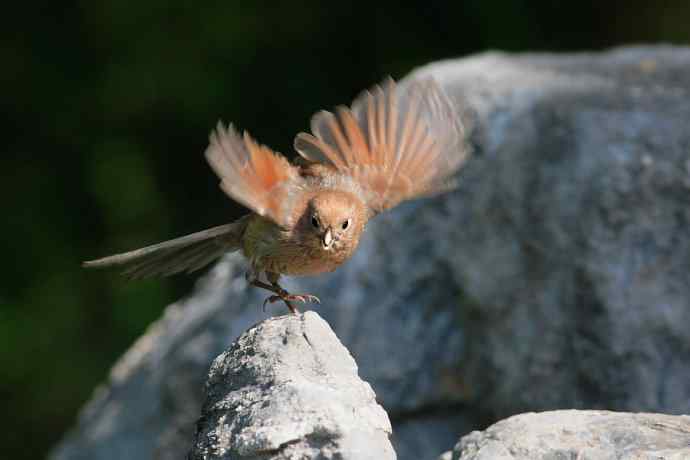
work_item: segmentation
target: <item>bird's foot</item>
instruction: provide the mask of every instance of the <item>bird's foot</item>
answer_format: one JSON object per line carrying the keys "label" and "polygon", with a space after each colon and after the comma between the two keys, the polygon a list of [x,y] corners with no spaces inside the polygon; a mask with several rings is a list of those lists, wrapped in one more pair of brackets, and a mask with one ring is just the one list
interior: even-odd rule
{"label": "bird's foot", "polygon": [[320,299],[314,295],[308,294],[290,294],[286,291],[281,289],[276,295],[272,295],[265,299],[263,306],[264,310],[267,304],[282,300],[293,314],[298,314],[299,310],[290,302],[313,303],[320,304]]}
{"label": "bird's foot", "polygon": [[257,287],[271,291],[276,294],[266,298],[263,304],[263,309],[265,312],[266,305],[281,300],[286,304],[291,313],[298,315],[299,311],[292,303],[292,301],[306,303],[308,302],[320,304],[320,300],[315,296],[308,294],[291,294],[280,286],[277,282],[277,278],[268,284],[255,278],[250,279],[248,276],[249,283]]}

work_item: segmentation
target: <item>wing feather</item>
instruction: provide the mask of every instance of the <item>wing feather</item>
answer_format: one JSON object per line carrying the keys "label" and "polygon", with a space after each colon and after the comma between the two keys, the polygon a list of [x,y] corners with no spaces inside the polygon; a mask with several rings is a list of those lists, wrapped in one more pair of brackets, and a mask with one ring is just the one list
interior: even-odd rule
{"label": "wing feather", "polygon": [[142,278],[156,276],[165,276],[184,271],[191,272],[199,269],[228,252],[240,249],[242,235],[246,227],[250,214],[230,224],[223,225],[160,243],[124,253],[82,263],[85,267],[100,268],[117,266],[124,269],[123,273],[131,278]]}
{"label": "wing feather", "polygon": [[[356,152],[368,152],[368,145],[364,135],[358,126],[356,118],[353,115],[347,108],[341,106],[338,110],[339,116],[348,140],[350,148],[349,158],[352,162],[356,157]],[[367,155],[362,158],[363,162],[367,164],[371,162],[371,158]]]}
{"label": "wing feather", "polygon": [[[375,124],[376,121],[375,104],[374,96],[369,92],[367,91],[364,95],[366,99],[366,107],[367,107],[366,116],[365,120],[367,120],[367,132],[370,137],[369,147],[369,151],[367,152],[371,159],[373,159],[373,153],[375,149],[378,144],[377,134],[377,130]],[[353,109],[354,114],[358,112]],[[365,105],[363,102],[362,105]]]}
{"label": "wing feather", "polygon": [[308,161],[323,163],[336,169],[339,173],[350,176],[360,185],[367,195],[367,203],[374,212],[380,212],[408,199],[447,191],[451,178],[467,158],[467,149],[464,142],[462,125],[451,103],[433,79],[412,82],[403,88],[388,78],[384,83],[364,92],[355,100],[350,108],[338,107],[335,114],[324,111],[317,113],[312,120],[312,134],[300,133],[295,140],[295,150]]}
{"label": "wing feather", "polygon": [[289,226],[291,198],[299,187],[301,179],[295,166],[291,165],[285,157],[254,141],[246,131],[242,137],[231,124],[226,129],[220,121],[210,136],[210,143],[205,153],[207,159],[212,168],[221,180],[220,186],[227,195],[262,216],[269,218],[279,225]]}

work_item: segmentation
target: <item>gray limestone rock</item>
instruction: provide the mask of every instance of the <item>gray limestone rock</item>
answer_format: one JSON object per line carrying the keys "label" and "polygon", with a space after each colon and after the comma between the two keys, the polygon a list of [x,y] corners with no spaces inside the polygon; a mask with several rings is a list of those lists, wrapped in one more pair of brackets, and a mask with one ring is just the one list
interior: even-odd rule
{"label": "gray limestone rock", "polygon": [[[677,413],[690,413],[690,244],[690,103],[690,48],[660,46],[623,48],[601,53],[512,55],[492,53],[431,64],[412,73],[408,79],[433,75],[454,101],[466,122],[474,154],[460,175],[461,188],[450,194],[406,204],[371,221],[354,258],[334,273],[314,278],[288,280],[288,289],[316,294],[325,302],[318,309],[356,359],[361,377],[370,383],[393,422],[394,436],[439,409],[448,413],[431,419],[450,430],[482,426],[515,413],[563,408],[588,408]],[[163,318],[120,360],[111,378],[87,406],[75,429],[54,452],[52,459],[173,458],[188,450],[202,401],[201,389],[210,362],[249,326],[264,317],[259,306],[265,294],[245,287],[242,258],[232,254],[214,269],[187,299],[170,307]],[[415,433],[394,443],[401,446],[429,445]],[[438,445],[426,458],[434,459],[449,446]],[[405,449],[397,455],[404,460],[420,460]]]}
{"label": "gray limestone rock", "polygon": [[312,311],[299,315],[282,316],[263,321],[240,336],[230,349],[216,358],[211,368],[206,386],[207,395],[197,427],[196,439],[189,458],[196,460],[225,459],[319,459],[336,458],[344,460],[395,459],[395,454],[388,438],[391,433],[391,425],[383,408],[376,403],[374,391],[357,376],[357,364],[325,321]]}
{"label": "gray limestone rock", "polygon": [[463,437],[452,452],[445,453],[439,460],[531,460],[535,459],[554,460],[562,459],[585,460],[682,460],[690,458],[690,417],[645,413],[623,413],[600,411],[561,410],[549,412],[520,414],[501,421],[482,431],[475,431]]}

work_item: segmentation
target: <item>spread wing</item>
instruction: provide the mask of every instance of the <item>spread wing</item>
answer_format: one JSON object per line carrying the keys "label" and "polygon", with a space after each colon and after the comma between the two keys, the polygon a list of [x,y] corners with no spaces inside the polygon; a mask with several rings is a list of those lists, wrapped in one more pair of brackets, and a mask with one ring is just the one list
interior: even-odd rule
{"label": "spread wing", "polygon": [[295,138],[295,149],[307,160],[331,166],[341,173],[352,177],[367,194],[367,203],[376,213],[388,209],[407,199],[435,194],[450,188],[453,174],[460,168],[467,156],[461,122],[447,97],[432,79],[413,82],[404,88],[395,84],[391,78],[383,84],[363,93],[354,101],[351,108],[338,107],[335,114],[323,110],[313,117],[311,127],[313,135],[301,133]]}
{"label": "spread wing", "polygon": [[231,124],[226,129],[220,121],[210,136],[210,144],[205,153],[207,159],[212,168],[221,180],[220,186],[227,195],[262,216],[269,218],[279,225],[284,226],[289,225],[291,197],[299,187],[301,180],[297,168],[291,165],[285,157],[254,141],[246,132],[241,136]]}
{"label": "spread wing", "polygon": [[123,274],[131,278],[143,278],[155,276],[166,276],[185,271],[189,273],[204,267],[227,252],[238,250],[241,245],[241,239],[249,219],[250,215],[246,215],[234,222],[128,252],[107,257],[101,259],[83,262],[83,266],[91,268],[118,266],[124,268]]}

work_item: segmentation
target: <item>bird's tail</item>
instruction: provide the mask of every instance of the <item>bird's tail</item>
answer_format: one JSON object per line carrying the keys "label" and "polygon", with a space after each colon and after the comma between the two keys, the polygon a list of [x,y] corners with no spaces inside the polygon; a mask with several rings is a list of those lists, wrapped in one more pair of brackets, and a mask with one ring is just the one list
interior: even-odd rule
{"label": "bird's tail", "polygon": [[153,245],[128,252],[90,261],[83,262],[83,266],[91,268],[110,267],[122,267],[124,276],[135,279],[159,276],[166,276],[185,271],[189,273],[204,267],[227,252],[232,252],[240,249],[242,236],[247,225],[250,214],[232,223],[212,228]]}

